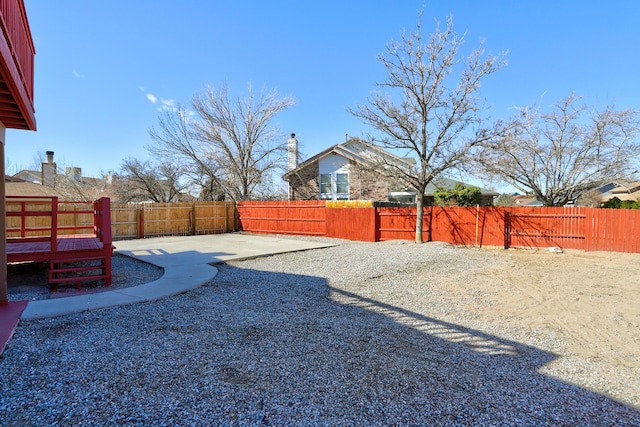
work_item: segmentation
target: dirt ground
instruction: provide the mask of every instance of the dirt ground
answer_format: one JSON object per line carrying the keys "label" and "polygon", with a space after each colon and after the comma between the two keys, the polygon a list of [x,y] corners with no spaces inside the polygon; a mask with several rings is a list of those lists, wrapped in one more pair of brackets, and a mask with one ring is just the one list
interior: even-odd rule
{"label": "dirt ground", "polygon": [[[494,291],[491,300],[491,312],[503,318],[527,324],[534,330],[539,327],[559,331],[570,345],[569,350],[591,358],[605,358],[620,366],[637,367],[640,359],[640,254],[568,251],[562,254],[551,253],[544,250],[512,250],[507,252],[513,263],[512,267],[492,269],[481,273],[476,278],[483,281],[483,290],[488,290],[487,285],[493,283]],[[510,288],[506,293],[504,287]]]}
{"label": "dirt ground", "polygon": [[[620,377],[621,372],[625,373],[620,380],[611,383],[593,384],[593,388],[616,397],[622,395],[631,396],[630,404],[640,408],[640,254],[570,251],[556,254],[544,249],[536,250],[519,249],[506,251],[495,249],[497,257],[507,256],[510,262],[504,265],[483,270],[468,280],[450,280],[443,298],[465,301],[465,295],[482,293],[485,298],[472,298],[473,306],[463,305],[461,309],[474,311],[481,320],[504,329],[528,327],[530,344],[536,345],[536,337],[541,334],[557,336],[559,342],[557,351],[563,355],[556,363],[574,363],[576,384],[582,370],[597,370],[601,378]],[[545,369],[553,375],[553,363]]]}

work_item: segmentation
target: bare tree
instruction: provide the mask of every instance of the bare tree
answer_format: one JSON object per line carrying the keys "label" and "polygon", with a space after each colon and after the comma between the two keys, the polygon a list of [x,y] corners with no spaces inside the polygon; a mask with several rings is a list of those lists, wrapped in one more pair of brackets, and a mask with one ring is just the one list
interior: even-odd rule
{"label": "bare tree", "polygon": [[[485,108],[477,97],[482,78],[495,72],[505,65],[504,52],[496,56],[485,55],[482,44],[465,59],[461,57],[460,50],[465,38],[454,33],[452,17],[448,19],[446,27],[443,31],[439,24],[427,43],[423,40],[420,21],[423,16],[420,12],[417,31],[402,35],[401,42],[392,42],[387,47],[386,53],[379,57],[387,72],[387,79],[378,85],[390,93],[373,92],[368,101],[368,105],[358,105],[351,113],[373,127],[381,136],[372,138],[373,144],[416,158],[415,168],[406,168],[403,163],[391,162],[382,164],[380,170],[411,187],[417,192],[416,242],[422,243],[422,234],[424,195],[428,184],[445,171],[458,168],[467,160],[469,153],[482,143],[493,138],[502,132],[501,125],[485,126],[481,113]],[[460,72],[456,79],[453,72]]]}
{"label": "bare tree", "polygon": [[591,190],[583,193],[578,197],[575,203],[576,205],[581,206],[596,208],[600,208],[603,202],[602,199],[602,195],[599,191],[595,190]]}
{"label": "bare tree", "polygon": [[114,177],[115,184],[115,192],[120,202],[124,203],[146,201],[150,200],[157,203],[164,202],[175,202],[179,200],[183,193],[188,188],[184,180],[184,170],[179,163],[171,162],[161,162],[143,161],[136,159],[125,159],[121,167],[121,172]]}
{"label": "bare tree", "polygon": [[219,181],[218,174],[219,166],[217,157],[197,140],[195,138],[193,128],[194,124],[192,115],[180,104],[174,109],[160,112],[158,127],[151,127],[150,134],[154,144],[146,147],[149,152],[156,158],[169,162],[184,164],[185,172],[189,177],[192,185],[200,187],[204,200],[218,199],[220,198],[218,189],[222,187]]}
{"label": "bare tree", "polygon": [[83,177],[73,171],[77,168],[65,168],[65,172],[57,174],[55,180],[55,187],[56,192],[61,197],[68,201],[93,201],[110,194],[111,182],[111,177],[110,173],[102,173],[102,178],[97,178]]}
{"label": "bare tree", "polygon": [[598,110],[589,110],[574,93],[555,104],[552,112],[542,113],[537,106],[519,108],[519,114],[513,120],[511,131],[500,138],[486,142],[482,155],[478,157],[482,170],[508,182],[523,192],[530,192],[546,206],[560,206],[576,201],[578,197],[609,182],[628,180],[637,171],[640,152],[640,143],[638,136],[640,115],[636,110],[617,110],[611,105]]}
{"label": "bare tree", "polygon": [[187,160],[193,177],[198,177],[208,187],[222,188],[227,196],[234,200],[245,200],[251,198],[255,189],[274,170],[283,168],[286,154],[286,142],[272,123],[277,114],[294,104],[294,100],[289,97],[279,98],[275,90],[263,90],[257,97],[249,84],[247,97],[230,98],[229,89],[224,87],[217,89],[209,86],[204,94],[195,96],[191,103],[196,115],[190,116],[183,108],[163,113],[159,119],[159,129],[153,128],[150,133],[154,143],[150,150],[158,155],[177,157]]}

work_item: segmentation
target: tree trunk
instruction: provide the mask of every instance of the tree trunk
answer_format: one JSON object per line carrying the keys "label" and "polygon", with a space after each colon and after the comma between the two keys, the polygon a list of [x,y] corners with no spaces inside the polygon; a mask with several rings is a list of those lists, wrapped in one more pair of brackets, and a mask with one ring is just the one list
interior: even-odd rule
{"label": "tree trunk", "polygon": [[416,199],[416,222],[415,243],[423,243],[422,233],[423,229],[424,207],[424,191],[418,191]]}

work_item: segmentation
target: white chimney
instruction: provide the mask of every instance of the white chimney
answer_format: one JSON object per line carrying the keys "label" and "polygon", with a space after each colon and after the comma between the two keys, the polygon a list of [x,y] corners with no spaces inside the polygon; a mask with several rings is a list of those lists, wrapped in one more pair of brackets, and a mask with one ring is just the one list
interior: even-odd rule
{"label": "white chimney", "polygon": [[288,171],[294,170],[297,166],[298,158],[298,142],[295,137],[295,133],[291,133],[291,138],[287,140],[288,146]]}
{"label": "white chimney", "polygon": [[65,175],[71,179],[77,182],[81,182],[82,180],[82,173],[81,168],[77,167],[67,167],[65,170]]}
{"label": "white chimney", "polygon": [[57,167],[54,161],[54,151],[46,151],[47,161],[41,164],[42,167],[41,172],[42,175],[41,184],[50,187],[55,187],[55,180],[57,171]]}

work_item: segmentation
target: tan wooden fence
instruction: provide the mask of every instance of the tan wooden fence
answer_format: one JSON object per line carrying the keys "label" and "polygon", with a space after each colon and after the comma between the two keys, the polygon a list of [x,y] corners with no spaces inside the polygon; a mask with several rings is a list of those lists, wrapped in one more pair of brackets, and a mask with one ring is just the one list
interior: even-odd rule
{"label": "tan wooden fence", "polygon": [[[94,230],[94,202],[77,202],[59,201],[54,197],[18,197],[6,196],[6,230],[8,238],[19,237],[26,237],[47,236],[51,235],[52,211],[56,210],[56,234],[60,235],[71,234],[91,234]],[[27,212],[27,216],[21,214]]]}
{"label": "tan wooden fence", "polygon": [[163,203],[141,204],[111,204],[112,233],[114,240],[131,239],[149,237],[187,235],[212,234],[231,232],[235,230],[235,206],[233,202],[198,202],[194,203]]}

